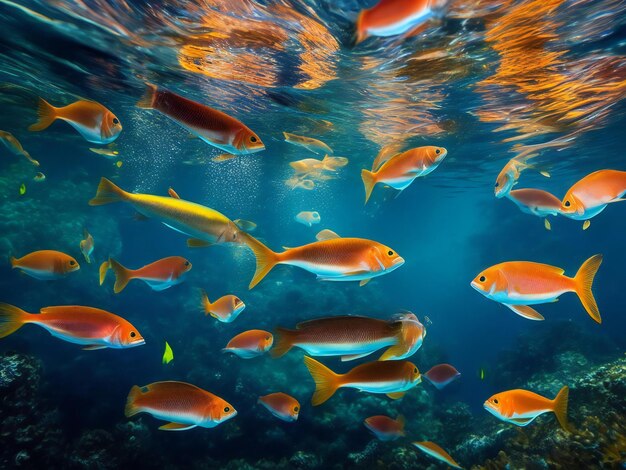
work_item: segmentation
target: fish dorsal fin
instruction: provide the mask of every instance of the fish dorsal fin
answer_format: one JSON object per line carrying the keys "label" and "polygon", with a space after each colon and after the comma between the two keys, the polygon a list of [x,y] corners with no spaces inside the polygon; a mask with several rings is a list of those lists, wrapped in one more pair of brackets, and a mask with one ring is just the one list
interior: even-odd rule
{"label": "fish dorsal fin", "polygon": [[563,275],[565,271],[564,269],[554,266],[546,264],[542,264],[541,267],[547,271],[560,275]]}
{"label": "fish dorsal fin", "polygon": [[383,164],[398,154],[401,150],[403,143],[396,142],[382,147],[375,159],[372,166],[372,172],[376,172]]}
{"label": "fish dorsal fin", "polygon": [[171,422],[169,423],[159,427],[160,430],[173,431],[182,431],[186,430],[191,429],[197,426],[198,425],[192,424],[184,424]]}
{"label": "fish dorsal fin", "polygon": [[316,236],[316,240],[320,241],[340,238],[340,236],[335,232],[331,230],[327,229],[322,229]]}
{"label": "fish dorsal fin", "polygon": [[170,197],[177,199],[181,199],[180,197],[174,189],[170,187],[168,190],[168,193]]}
{"label": "fish dorsal fin", "polygon": [[48,314],[63,313],[78,314],[82,315],[87,314],[103,314],[112,315],[112,314],[104,310],[96,308],[83,306],[75,306],[53,306],[45,307],[40,309],[40,314]]}
{"label": "fish dorsal fin", "polygon": [[395,400],[402,398],[405,394],[407,392],[395,392],[391,393],[388,393],[387,396],[392,399]]}
{"label": "fish dorsal fin", "polygon": [[207,241],[194,238],[189,238],[187,241],[187,246],[190,248],[198,248],[207,247],[212,245],[213,244]]}

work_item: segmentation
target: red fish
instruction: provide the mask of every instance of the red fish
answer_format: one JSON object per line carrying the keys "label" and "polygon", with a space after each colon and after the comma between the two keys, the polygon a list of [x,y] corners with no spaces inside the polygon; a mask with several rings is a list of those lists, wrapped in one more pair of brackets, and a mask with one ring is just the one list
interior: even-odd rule
{"label": "red fish", "polygon": [[19,269],[30,276],[40,280],[51,280],[63,278],[70,273],[79,270],[80,266],[74,258],[64,253],[53,250],[40,250],[28,254],[18,259],[14,257],[10,258],[12,268]]}
{"label": "red fish", "polygon": [[133,386],[128,396],[125,411],[126,417],[130,417],[142,412],[150,414],[158,419],[170,422],[158,428],[161,430],[176,431],[188,430],[197,427],[212,428],[236,416],[237,412],[232,405],[221,398],[209,392],[187,383],[174,381],[156,382],[142,387]]}
{"label": "red fish", "polygon": [[291,422],[295,421],[298,419],[300,408],[299,402],[294,398],[282,392],[274,393],[265,396],[259,397],[258,401],[275,416],[284,421]]}
{"label": "red fish", "polygon": [[240,357],[246,359],[256,357],[265,353],[272,347],[273,341],[273,337],[271,333],[263,330],[249,330],[237,335],[229,341],[225,348],[222,349],[223,352],[231,352]]}
{"label": "red fish", "polygon": [[380,441],[390,441],[395,440],[405,435],[404,429],[405,425],[405,420],[403,416],[399,416],[395,420],[387,416],[381,415],[372,416],[364,420],[364,424]]}
{"label": "red fish", "polygon": [[154,262],[135,270],[126,268],[112,258],[104,262],[100,270],[100,285],[103,284],[107,271],[107,267],[113,270],[116,279],[113,292],[118,293],[122,291],[132,279],[138,279],[143,281],[152,289],[156,291],[161,291],[178,284],[184,281],[185,276],[192,266],[190,262],[184,258],[177,256],[163,258]]}
{"label": "red fish", "polygon": [[31,314],[11,305],[0,303],[0,338],[10,335],[26,324],[35,324],[47,330],[51,335],[68,342],[81,345],[87,350],[110,348],[120,349],[133,347],[145,344],[145,340],[134,326],[123,318],[109,312],[96,308],[80,306],[59,306],[42,308],[39,314]]}
{"label": "red fish", "polygon": [[443,388],[462,375],[452,366],[448,364],[440,364],[433,367],[427,372],[423,374],[425,378],[439,390]]}
{"label": "red fish", "polygon": [[214,302],[210,302],[206,292],[201,289],[202,299],[202,307],[206,315],[210,315],[214,318],[222,322],[228,323],[233,322],[246,307],[245,303],[241,299],[234,295],[230,294],[221,297]]}
{"label": "red fish", "polygon": [[250,129],[241,122],[225,113],[188,99],[169,91],[158,89],[157,85],[147,84],[146,95],[137,103],[138,107],[146,109],[156,109],[207,143],[222,150],[235,155],[251,154],[265,149],[264,145],[259,137]]}

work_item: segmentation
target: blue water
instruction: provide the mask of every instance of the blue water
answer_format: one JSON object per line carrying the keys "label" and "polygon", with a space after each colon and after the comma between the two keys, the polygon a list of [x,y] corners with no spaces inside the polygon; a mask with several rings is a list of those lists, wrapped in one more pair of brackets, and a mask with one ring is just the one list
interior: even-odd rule
{"label": "blue water", "polygon": [[[251,328],[294,327],[299,321],[326,316],[353,314],[386,318],[403,309],[432,320],[423,348],[410,359],[424,372],[441,361],[453,364],[463,376],[441,393],[427,384],[419,385],[442,412],[456,402],[468,404],[475,419],[486,419],[481,403],[495,392],[524,386],[527,376],[498,376],[503,351],[515,350],[521,338],[553,334],[551,342],[565,341],[553,327],[567,321],[601,350],[578,345],[592,364],[622,356],[626,346],[623,302],[626,222],[626,204],[612,204],[583,231],[582,223],[557,216],[548,232],[540,218],[521,213],[510,200],[494,198],[493,185],[498,172],[515,153],[513,145],[541,144],[571,136],[565,143],[540,149],[536,162],[551,172],[549,180],[531,169],[523,173],[517,187],[543,188],[561,198],[573,183],[593,171],[608,168],[626,170],[624,151],[626,58],[623,3],[552,1],[554,11],[534,18],[531,14],[540,1],[454,2],[447,16],[414,39],[371,39],[355,48],[351,41],[357,11],[373,4],[365,1],[161,2],[0,1],[0,128],[15,135],[42,167],[36,168],[0,147],[0,251],[4,257],[50,248],[74,255],[82,269],[60,281],[40,282],[0,264],[0,300],[33,312],[47,305],[91,305],[117,313],[136,325],[147,345],[127,350],[87,351],[55,339],[41,329],[29,326],[0,341],[0,352],[15,351],[36,357],[43,363],[41,399],[58,412],[58,429],[70,441],[95,428],[111,432],[127,420],[122,413],[129,387],[161,380],[186,380],[225,398],[237,408],[239,416],[215,429],[170,434],[155,430],[161,423],[145,415],[140,419],[149,431],[136,443],[138,459],[150,455],[169,466],[197,465],[206,453],[211,466],[223,466],[234,459],[281,461],[301,450],[341,463],[348,453],[362,450],[371,438],[360,422],[369,415],[404,413],[411,426],[420,421],[420,408],[385,399],[375,400],[353,391],[341,391],[321,408],[309,406],[314,384],[295,350],[277,361],[268,356],[246,361],[219,352],[233,335]],[[87,206],[102,175],[129,191],[166,195],[170,186],[183,198],[259,225],[254,234],[274,250],[313,242],[318,231],[327,227],[341,235],[372,239],[390,246],[407,260],[403,267],[360,288],[357,283],[323,283],[297,267],[279,266],[251,292],[247,287],[254,271],[254,255],[244,247],[186,248],[185,237],[154,220],[136,221],[129,205]],[[469,283],[481,270],[502,261],[529,260],[560,266],[572,277],[584,260],[598,252],[605,256],[593,288],[604,322],[593,323],[574,294],[564,294],[558,303],[537,306],[546,321],[530,322],[474,291]],[[159,113],[136,108],[146,80],[224,111],[242,120],[262,138],[267,150],[220,163],[210,160],[223,153],[199,140]],[[90,145],[65,123],[58,122],[42,133],[28,133],[38,95],[59,106],[84,97],[104,104],[120,118],[125,129],[115,143],[120,155],[110,161],[89,151]],[[439,168],[398,195],[378,185],[366,207],[360,169],[368,168],[382,145],[400,140],[409,148],[430,144],[447,148],[448,155]],[[98,286],[98,265],[110,255],[132,268],[172,255],[186,256],[194,265],[185,282],[160,293],[135,280],[121,294],[112,294],[112,281]],[[294,173],[287,163],[316,155],[283,141],[282,131],[318,138],[350,161],[332,180],[317,182],[314,190],[291,189],[284,182]],[[233,324],[221,324],[201,312],[199,287],[213,300],[230,292],[242,298],[248,307]],[[256,403],[257,396],[277,391],[293,394],[303,406],[296,424],[280,423]],[[498,23],[513,35],[530,23],[550,37],[507,56],[512,46],[491,39]],[[194,71],[182,67],[185,44],[214,48]],[[83,226],[95,237],[95,263],[85,264],[79,250]],[[293,219],[302,210],[318,210],[322,223],[309,228]],[[529,91],[533,83],[559,82],[565,91],[547,91],[540,99]],[[176,356],[172,364],[160,364],[166,340]],[[500,73],[506,62],[520,67],[509,80]],[[531,68],[551,53],[563,54],[543,67]],[[340,371],[349,367],[332,358],[325,362]],[[32,182],[35,170],[46,174],[44,183]]]}

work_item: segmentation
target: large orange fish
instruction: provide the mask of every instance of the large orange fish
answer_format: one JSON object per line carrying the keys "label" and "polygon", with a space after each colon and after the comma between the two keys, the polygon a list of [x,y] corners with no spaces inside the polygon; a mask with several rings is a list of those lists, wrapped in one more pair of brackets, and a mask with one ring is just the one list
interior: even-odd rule
{"label": "large orange fish", "polygon": [[284,421],[291,422],[295,421],[298,419],[300,408],[299,402],[291,396],[281,392],[279,392],[259,397],[258,402],[262,404],[273,415]]}
{"label": "large orange fish", "polygon": [[265,353],[272,347],[273,341],[273,335],[267,331],[261,330],[249,330],[241,333],[232,338],[221,352],[230,352],[243,359],[247,359],[259,356]]}
{"label": "large orange fish", "polygon": [[391,187],[400,191],[405,189],[418,177],[424,176],[429,174],[436,169],[447,155],[447,149],[440,147],[426,146],[412,149],[391,157],[382,164],[378,170],[374,166],[371,171],[363,169],[361,173],[365,189],[365,203],[367,203],[376,184],[383,183]]}
{"label": "large orange fish", "polygon": [[345,374],[337,374],[313,358],[305,356],[304,362],[316,384],[316,388],[311,400],[314,406],[320,405],[329,399],[340,388],[354,388],[365,392],[386,394],[393,399],[401,398],[409,390],[421,382],[421,378],[418,368],[409,361],[390,361],[365,363],[355,367]]}
{"label": "large orange fish", "polygon": [[114,292],[117,293],[121,292],[131,280],[136,279],[144,281],[152,290],[161,291],[183,282],[188,271],[192,268],[192,264],[183,257],[173,256],[161,259],[137,269],[128,269],[112,258],[104,262],[100,270],[100,286],[104,281],[108,267],[113,271],[116,279],[114,286]]}
{"label": "large orange fish", "polygon": [[559,392],[553,401],[549,399],[530,391],[519,389],[502,392],[494,395],[484,403],[484,408],[492,414],[503,421],[520,426],[525,426],[529,424],[540,415],[549,412],[554,412],[562,428],[567,431],[571,431],[567,418],[567,410],[569,389],[565,385]]}
{"label": "large orange fish", "polygon": [[564,270],[550,265],[532,262],[520,261],[505,262],[493,266],[480,273],[471,283],[474,288],[490,299],[503,304],[522,317],[533,320],[544,320],[543,316],[528,305],[555,302],[561,294],[568,292],[573,292],[577,294],[586,311],[596,322],[601,323],[600,314],[592,292],[592,286],[593,280],[602,262],[602,255],[598,254],[586,260],[573,278],[564,275]]}
{"label": "large orange fish", "polygon": [[384,415],[378,415],[369,417],[364,420],[364,424],[380,441],[390,441],[395,440],[405,435],[404,429],[405,425],[405,420],[403,416],[398,416],[396,420]]}
{"label": "large orange fish", "polygon": [[318,279],[328,281],[360,281],[360,285],[366,284],[370,279],[391,272],[404,264],[404,259],[390,248],[377,242],[359,238],[343,238],[333,235],[334,238],[326,239],[295,248],[290,248],[281,253],[275,253],[253,237],[242,232],[242,241],[246,242],[256,256],[256,270],[250,285],[250,289],[257,285],[277,264],[285,264],[299,267],[317,275]]}
{"label": "large orange fish", "polygon": [[56,108],[51,105],[45,100],[40,98],[38,110],[38,122],[29,127],[29,131],[42,131],[49,127],[55,120],[59,119],[65,121],[73,127],[89,142],[100,144],[107,144],[116,140],[122,130],[122,126],[118,118],[109,110],[99,103],[92,101],[80,100],[64,107]]}
{"label": "large orange fish", "polygon": [[68,342],[81,345],[87,350],[110,348],[118,349],[134,347],[145,344],[145,340],[135,327],[128,321],[112,313],[96,308],[81,306],[58,306],[41,308],[39,314],[31,314],[11,305],[0,303],[0,338],[8,336],[26,324],[35,324],[45,329],[53,336]]}
{"label": "large orange fish", "polygon": [[64,253],[53,250],[40,250],[28,254],[18,259],[14,257],[10,258],[12,268],[19,269],[30,276],[40,280],[51,280],[63,278],[70,273],[79,270],[80,266],[74,258]]}
{"label": "large orange fish", "polygon": [[406,359],[415,353],[421,346],[426,335],[426,330],[413,313],[403,313],[395,316],[389,321],[359,316],[340,316],[316,319],[298,323],[295,330],[290,330],[283,328],[277,328],[277,343],[270,353],[275,357],[281,356],[294,347],[298,347],[304,350],[307,354],[315,356],[342,356],[342,361],[347,361],[362,358],[382,348],[388,348],[379,360],[395,360]]}
{"label": "large orange fish", "polygon": [[626,171],[610,170],[600,170],[586,176],[576,183],[568,190],[561,203],[561,213],[575,220],[587,220],[597,215],[605,209],[608,204],[625,200],[626,192]]}
{"label": "large orange fish", "polygon": [[147,83],[147,90],[142,99],[137,103],[138,107],[146,109],[155,109],[168,117],[190,132],[196,135],[205,142],[226,152],[236,155],[250,154],[266,149],[259,137],[250,129],[238,120],[220,111],[188,99],[169,91],[160,89],[155,85]]}
{"label": "large orange fish", "polygon": [[148,413],[158,419],[169,421],[169,423],[159,427],[160,430],[177,431],[187,430],[196,427],[213,428],[237,415],[237,411],[228,402],[217,396],[196,386],[187,383],[175,381],[154,382],[142,387],[134,385],[131,389],[128,396],[125,411],[126,417],[130,417],[142,412]]}
{"label": "large orange fish", "polygon": [[371,8],[361,11],[357,19],[356,32],[356,40],[357,44],[371,36],[385,37],[403,35],[409,36],[418,32],[424,23],[430,19],[446,4],[448,0],[381,0]]}

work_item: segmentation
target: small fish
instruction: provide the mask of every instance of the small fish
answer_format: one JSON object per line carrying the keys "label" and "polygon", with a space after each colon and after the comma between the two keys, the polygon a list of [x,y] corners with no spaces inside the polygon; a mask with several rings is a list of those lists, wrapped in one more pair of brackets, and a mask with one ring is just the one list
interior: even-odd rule
{"label": "small fish", "polygon": [[108,148],[89,148],[90,151],[99,155],[103,156],[107,158],[114,158],[119,155],[119,151]]}
{"label": "small fish", "polygon": [[364,424],[380,441],[393,441],[405,435],[405,420],[403,416],[398,416],[395,420],[387,416],[382,415],[370,416],[364,420]]}
{"label": "small fish", "polygon": [[170,346],[166,340],[165,342],[165,348],[162,360],[163,365],[164,364],[169,364],[174,358],[173,352]]}
{"label": "small fish", "polygon": [[237,411],[227,402],[221,398],[209,392],[187,383],[174,381],[157,382],[141,387],[135,385],[131,389],[128,396],[125,409],[125,416],[130,417],[142,412],[147,413],[158,419],[170,422],[158,428],[161,430],[174,431],[181,431],[191,429],[195,427],[213,428],[237,415]]}
{"label": "small fish", "polygon": [[[183,282],[192,265],[189,261],[182,257],[176,256],[161,259],[149,264],[135,270],[126,268],[114,259],[110,258],[108,262],[108,268],[112,270],[115,276],[114,293],[118,293],[122,291],[132,279],[136,279],[144,281],[153,291],[161,291]],[[104,278],[101,270],[100,285],[102,285]]]}
{"label": "small fish", "polygon": [[[538,169],[533,165],[529,164],[528,161],[539,154],[534,154],[526,155],[510,159],[497,176],[494,188],[494,193],[497,198],[501,198],[507,196],[516,184],[523,171],[527,169]],[[538,170],[542,175],[549,178],[550,174],[545,171]]]}
{"label": "small fish", "polygon": [[249,286],[250,290],[261,281],[276,264],[285,264],[299,267],[317,275],[317,279],[329,281],[360,281],[360,285],[364,285],[371,279],[391,272],[404,264],[404,259],[392,249],[377,242],[365,239],[355,238],[340,238],[318,241],[299,247],[286,249],[283,253],[275,253],[253,237],[242,232],[242,238],[255,254],[257,264],[255,274]]}
{"label": "small fish", "polygon": [[540,415],[544,413],[551,412],[555,413],[556,417],[564,431],[572,432],[567,419],[567,412],[569,389],[565,385],[559,392],[553,401],[549,399],[530,391],[519,389],[502,392],[494,395],[484,403],[484,408],[499,419],[506,422],[520,426],[525,426],[529,424]]}
{"label": "small fish", "polygon": [[516,204],[522,212],[540,217],[555,216],[561,214],[561,201],[549,192],[537,189],[528,188],[510,191],[507,196],[510,200]]}
{"label": "small fish", "polygon": [[300,179],[296,177],[292,177],[285,181],[285,184],[291,188],[292,190],[298,188],[306,190],[313,190],[315,187],[315,182],[309,179]]}
{"label": "small fish", "polygon": [[74,258],[62,252],[51,250],[43,250],[30,253],[18,259],[14,257],[10,258],[12,268],[19,269],[26,274],[40,280],[51,280],[63,278],[70,273],[79,270],[80,266]]}
{"label": "small fish", "polygon": [[381,0],[371,8],[362,10],[359,14],[356,25],[356,45],[371,36],[384,37],[397,36],[410,37],[421,31],[424,24],[434,16],[448,1],[439,0]]}
{"label": "small fish", "polygon": [[19,194],[21,195],[25,195],[26,193],[26,185],[23,183],[22,183],[19,188]]}
{"label": "small fish", "polygon": [[121,168],[123,165],[123,163],[120,159],[118,162],[117,160],[114,164],[117,168]]}
{"label": "small fish", "polygon": [[155,218],[167,226],[191,237],[186,244],[191,247],[200,247],[223,243],[238,243],[241,231],[232,221],[222,214],[210,208],[174,197],[164,197],[145,194],[130,193],[123,190],[106,178],[102,177],[95,197],[89,201],[89,205],[94,206],[118,202],[126,202],[130,204],[142,215],[148,218]]}
{"label": "small fish", "polygon": [[37,172],[33,179],[36,182],[42,182],[46,180],[46,175],[40,172]]}
{"label": "small fish", "polygon": [[525,318],[533,320],[544,320],[543,316],[528,305],[555,302],[561,294],[568,292],[573,292],[577,294],[583,306],[587,312],[596,322],[601,323],[600,314],[592,292],[592,283],[603,258],[598,254],[586,260],[573,278],[565,277],[563,269],[545,264],[521,261],[506,262],[493,266],[482,272],[471,282],[472,287],[490,299],[503,304],[517,314]]}
{"label": "small fish", "polygon": [[486,374],[484,368],[480,368],[479,371],[479,377],[481,381],[485,379]]}
{"label": "small fish", "polygon": [[413,442],[412,444],[423,452],[432,457],[438,460],[443,462],[452,467],[461,469],[462,467],[443,449],[439,446],[433,442],[429,441],[425,441],[421,442]]}
{"label": "small fish", "polygon": [[7,147],[9,151],[16,155],[21,155],[28,159],[30,163],[36,166],[39,166],[39,162],[31,157],[29,153],[23,148],[21,144],[11,133],[4,131],[0,131],[0,141]]}
{"label": "small fish", "polygon": [[236,155],[225,153],[226,154],[222,154],[213,158],[212,159],[213,162],[217,162],[217,163],[226,161],[234,159],[236,156]]}
{"label": "small fish", "polygon": [[236,219],[232,222],[238,227],[242,230],[243,230],[247,232],[251,232],[253,231],[257,228],[257,224],[253,222],[246,220],[240,219]]}
{"label": "small fish", "polygon": [[85,228],[84,230],[84,239],[80,243],[80,249],[85,258],[86,262],[91,264],[91,260],[90,256],[94,249],[94,240],[92,236],[88,232]]}
{"label": "small fish", "polygon": [[396,315],[389,321],[359,316],[336,316],[305,321],[297,324],[295,331],[279,327],[276,330],[277,334],[276,343],[271,351],[272,357],[280,357],[294,347],[302,348],[308,355],[317,356],[342,356],[342,362],[363,358],[383,348],[388,348],[378,360],[398,360],[405,359],[413,355],[421,346],[426,335],[426,330],[413,313],[404,313]]}
{"label": "small fish", "polygon": [[301,211],[296,215],[294,219],[298,222],[307,226],[310,227],[314,224],[317,224],[321,222],[320,214],[316,211]]}
{"label": "small fish", "polygon": [[325,156],[322,162],[325,170],[330,171],[337,171],[337,169],[345,166],[349,163],[349,159],[345,157],[342,157],[325,155]]}
{"label": "small fish", "polygon": [[426,146],[412,149],[391,157],[376,171],[362,170],[361,174],[365,189],[365,203],[367,203],[376,184],[383,183],[397,190],[402,191],[408,187],[416,178],[428,175],[437,168],[447,155],[447,149],[440,147]]}
{"label": "small fish", "polygon": [[234,321],[245,308],[245,303],[235,295],[226,295],[211,303],[205,291],[201,289],[202,297],[202,307],[206,315],[210,315],[221,322],[230,323]]}
{"label": "small fish", "polygon": [[86,351],[107,348],[121,349],[139,346],[145,344],[145,340],[134,326],[124,319],[107,311],[95,308],[82,306],[63,306],[45,307],[41,309],[39,314],[31,314],[11,305],[0,303],[0,339],[13,333],[26,324],[35,324],[47,330],[51,335],[67,342],[82,345]]}
{"label": "small fish", "polygon": [[208,144],[234,155],[246,155],[264,150],[265,146],[259,137],[250,129],[238,120],[220,111],[188,99],[169,91],[160,89],[155,85],[147,83],[146,93],[136,105],[140,108],[157,110]]}
{"label": "small fish", "polygon": [[626,171],[608,170],[597,171],[586,176],[573,185],[567,192],[562,201],[561,206],[561,213],[566,216],[575,220],[588,220],[602,212],[611,203],[626,201]]}
{"label": "small fish", "polygon": [[339,388],[354,388],[364,392],[385,394],[392,399],[399,399],[409,390],[421,382],[421,378],[418,368],[409,361],[385,361],[371,362],[359,365],[344,374],[337,374],[311,357],[304,356],[304,362],[316,384],[316,388],[311,401],[313,406],[319,405],[330,399]]}
{"label": "small fish", "polygon": [[321,141],[313,138],[283,132],[284,137],[286,142],[302,147],[314,153],[322,155],[332,155],[333,151],[328,145]]}
{"label": "small fish", "polygon": [[261,330],[248,330],[233,337],[222,351],[233,353],[239,357],[245,359],[256,357],[261,355],[268,351],[273,346],[273,335],[267,331]]}
{"label": "small fish", "polygon": [[426,379],[439,390],[443,389],[446,386],[462,375],[452,366],[448,364],[440,364],[433,367],[427,372],[423,374]]}
{"label": "small fish", "polygon": [[92,101],[80,100],[64,107],[56,108],[40,97],[38,111],[38,122],[30,126],[29,130],[35,132],[42,131],[49,127],[55,120],[59,119],[65,121],[77,130],[82,137],[89,142],[99,144],[107,144],[115,141],[118,137],[122,130],[122,126],[118,118],[109,110],[99,103]]}
{"label": "small fish", "polygon": [[300,408],[299,402],[294,398],[282,392],[279,392],[259,397],[258,402],[264,406],[271,414],[280,419],[287,422],[293,422],[298,419]]}

